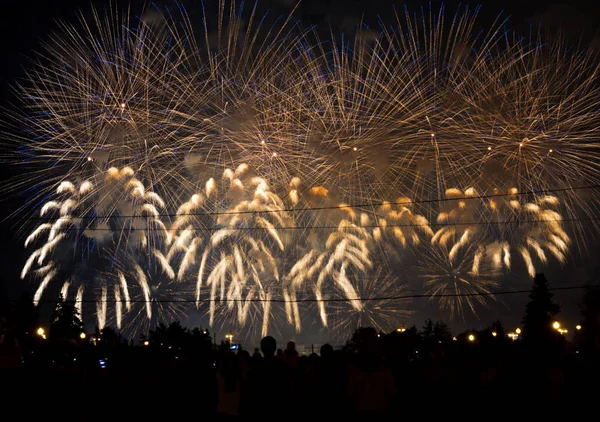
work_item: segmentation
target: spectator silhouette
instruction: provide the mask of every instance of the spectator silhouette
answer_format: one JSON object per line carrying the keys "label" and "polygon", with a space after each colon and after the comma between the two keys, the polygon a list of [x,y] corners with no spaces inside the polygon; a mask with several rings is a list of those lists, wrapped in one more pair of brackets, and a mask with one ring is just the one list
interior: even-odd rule
{"label": "spectator silhouette", "polygon": [[327,343],[323,345],[322,345],[320,349],[320,355],[323,360],[329,362],[333,357],[333,353],[334,351],[333,346]]}
{"label": "spectator silhouette", "polygon": [[237,353],[237,359],[239,363],[241,373],[242,381],[243,383],[246,379],[247,373],[250,363],[250,355],[248,351],[244,350],[239,350]]}
{"label": "spectator silhouette", "polygon": [[390,409],[391,400],[396,394],[396,388],[391,371],[382,365],[382,360],[375,329],[368,330],[366,329],[361,332],[358,341],[358,352],[355,361],[349,370],[348,388],[347,389],[348,397],[358,415],[369,416],[384,416]]}
{"label": "spectator silhouette", "polygon": [[[333,419],[343,418],[344,414],[347,410],[346,393],[347,366],[345,353],[340,350],[334,352],[333,346],[326,344],[320,347],[320,358],[318,363],[315,383],[310,387],[314,393],[312,396],[312,400],[324,419],[331,417]],[[315,362],[315,357],[309,358],[309,361]]]}
{"label": "spectator silhouette", "polygon": [[286,349],[284,353],[285,359],[285,360],[289,367],[293,369],[297,369],[298,367],[298,353],[295,348],[295,343],[292,341],[288,341]]}
{"label": "spectator silhouette", "polygon": [[265,336],[260,343],[260,347],[264,357],[261,361],[254,361],[249,374],[249,383],[247,401],[245,404],[248,414],[252,416],[264,416],[265,407],[265,403],[268,403],[269,412],[276,414],[283,414],[286,410],[286,404],[285,400],[289,397],[289,381],[285,363],[275,357],[275,352],[277,348],[276,340],[270,336]]}
{"label": "spectator silhouette", "polygon": [[241,382],[242,384],[240,363],[237,357],[233,355],[230,351],[224,351],[218,362],[216,377],[217,380],[218,392],[217,415],[224,417],[239,416],[241,404]]}

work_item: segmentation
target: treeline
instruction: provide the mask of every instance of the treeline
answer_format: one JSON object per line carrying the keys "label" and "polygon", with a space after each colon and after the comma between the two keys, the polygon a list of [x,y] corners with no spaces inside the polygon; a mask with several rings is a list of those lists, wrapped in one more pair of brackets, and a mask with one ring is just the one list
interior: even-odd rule
{"label": "treeline", "polygon": [[[189,329],[176,320],[168,325],[161,323],[144,336],[135,344],[110,327],[86,334],[74,302],[60,299],[47,325],[41,324],[39,314],[30,297],[25,294],[13,307],[4,301],[0,310],[0,346],[5,366],[39,365],[70,366],[83,364],[83,350],[95,349],[94,355],[108,355],[115,352],[122,353],[128,348],[145,348],[167,360],[189,359],[200,354],[207,354],[206,360],[212,360],[211,353],[228,348],[230,339],[221,340],[218,344],[209,329],[200,327]],[[524,347],[561,353],[571,352],[583,355],[596,354],[600,349],[600,289],[589,287],[584,294],[581,306],[581,320],[574,332],[571,343],[566,341],[566,331],[558,324],[560,308],[552,299],[545,276],[540,273],[535,277],[529,303],[525,309],[522,328],[507,333],[500,321],[493,322],[488,328],[481,330],[468,330],[454,336],[446,322],[428,319],[420,329],[415,326],[398,329],[390,333],[378,332],[369,327],[359,328],[343,347],[344,351],[356,351],[369,335],[384,348],[391,348],[408,359],[415,359],[422,355],[441,348],[449,349],[464,345],[471,348],[517,344]],[[98,367],[100,359],[93,358],[94,365]],[[573,333],[573,326],[568,335]]]}

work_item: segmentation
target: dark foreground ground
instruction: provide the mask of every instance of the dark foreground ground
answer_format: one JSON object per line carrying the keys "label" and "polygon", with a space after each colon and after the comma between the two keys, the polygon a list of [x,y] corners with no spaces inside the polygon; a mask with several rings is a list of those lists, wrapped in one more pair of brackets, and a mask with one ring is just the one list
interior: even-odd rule
{"label": "dark foreground ground", "polygon": [[355,420],[376,417],[396,420],[417,414],[427,419],[453,415],[468,419],[504,415],[554,416],[566,412],[572,416],[589,410],[597,417],[600,406],[600,369],[597,358],[568,354],[550,360],[543,356],[509,351],[486,355],[466,354],[450,356],[438,352],[416,359],[380,360],[373,357],[336,352],[326,356],[295,356],[291,359],[269,359],[230,354],[212,355],[212,361],[188,359],[178,356],[173,360],[162,360],[149,353],[108,361],[103,368],[92,363],[55,366],[34,365],[0,370],[3,414],[12,418],[84,421],[113,419],[118,420],[208,420],[218,418],[217,411],[230,411],[252,420],[346,419]]}

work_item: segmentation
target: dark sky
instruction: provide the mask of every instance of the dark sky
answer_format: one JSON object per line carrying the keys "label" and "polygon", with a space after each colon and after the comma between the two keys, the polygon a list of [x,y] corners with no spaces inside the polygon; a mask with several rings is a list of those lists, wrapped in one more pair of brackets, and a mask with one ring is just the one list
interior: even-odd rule
{"label": "dark sky", "polygon": [[[27,65],[27,57],[31,57],[34,50],[39,50],[39,41],[56,28],[56,19],[71,21],[75,18],[77,8],[88,9],[90,4],[103,7],[108,1],[44,0],[3,0],[1,7],[0,19],[2,62],[0,78],[0,99],[5,107],[12,99],[8,86],[23,75],[22,67]],[[509,18],[510,26],[523,32],[527,31],[530,25],[542,22],[546,27],[563,29],[570,40],[576,41],[581,37],[587,41],[598,42],[600,7],[593,1],[571,1],[562,3],[520,0],[516,1],[485,1],[480,16],[483,21],[494,18],[500,13]],[[368,25],[376,25],[378,16],[384,16],[392,11],[392,6],[402,7],[406,2],[411,10],[427,7],[428,2],[408,1],[410,2],[367,0],[308,0],[301,3],[295,16],[307,23],[318,25],[330,24],[335,28],[342,29],[353,26],[362,16]],[[2,283],[0,292],[12,297],[18,296],[25,284],[18,284],[18,274],[24,261],[22,239],[14,239],[10,221],[0,221],[0,263],[2,270]],[[456,330],[472,326],[485,326],[498,317],[508,326],[519,323],[527,297],[523,294],[521,299],[512,298],[505,303],[482,313],[480,321],[469,321],[455,326]],[[568,279],[583,280],[589,277],[589,271],[582,270],[587,264],[580,261],[550,274],[551,283],[559,285]],[[575,305],[581,297],[581,291],[558,293],[556,297],[563,307],[563,318],[574,321],[578,311]],[[259,0],[259,9],[278,15],[286,15],[296,2],[292,0]],[[12,211],[18,202],[13,199],[4,199],[0,206],[2,219]],[[184,0],[180,2],[192,13],[199,8],[199,1]],[[425,313],[415,316],[414,324],[421,326]],[[143,2],[133,1],[134,10],[139,10]],[[423,299],[424,310],[433,312],[434,308],[427,305]],[[445,2],[447,7],[454,8],[459,2]],[[0,177],[5,178],[8,171],[4,167],[0,172]],[[172,4],[173,2],[159,0],[158,4]],[[125,1],[117,1],[117,5],[126,5]],[[432,314],[435,319],[444,316]],[[480,3],[466,2],[472,6]],[[433,6],[441,3],[433,0]],[[217,0],[208,0],[207,3],[213,3]]]}

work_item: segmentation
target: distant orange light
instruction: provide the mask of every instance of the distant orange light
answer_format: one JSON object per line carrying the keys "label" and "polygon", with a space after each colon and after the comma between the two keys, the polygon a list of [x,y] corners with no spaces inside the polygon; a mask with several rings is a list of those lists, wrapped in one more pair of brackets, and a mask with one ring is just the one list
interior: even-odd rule
{"label": "distant orange light", "polygon": [[357,147],[354,147],[353,150],[356,151],[357,151]]}
{"label": "distant orange light", "polygon": [[487,149],[490,150],[493,148],[490,146],[489,145]]}
{"label": "distant orange light", "polygon": [[277,153],[275,151],[272,155],[273,157],[277,157]]}

